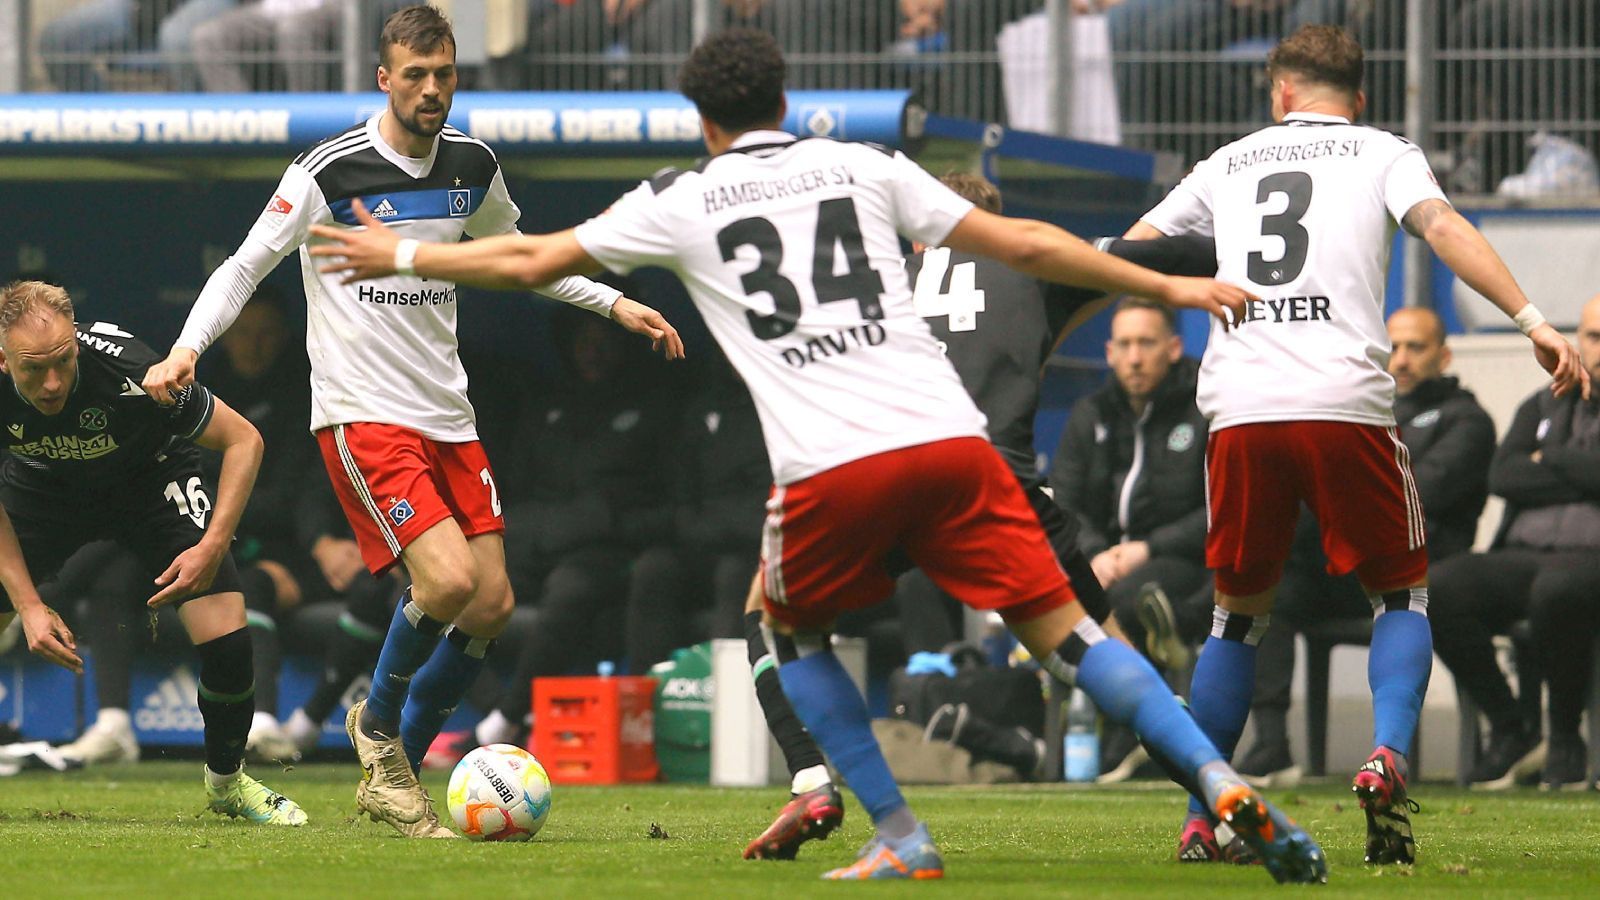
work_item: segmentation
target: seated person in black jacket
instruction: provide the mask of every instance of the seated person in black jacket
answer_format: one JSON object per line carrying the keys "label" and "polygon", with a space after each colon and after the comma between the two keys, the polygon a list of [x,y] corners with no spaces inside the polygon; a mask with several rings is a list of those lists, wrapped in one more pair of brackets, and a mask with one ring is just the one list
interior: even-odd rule
{"label": "seated person in black jacket", "polygon": [[[1578,730],[1592,662],[1594,638],[1600,631],[1600,443],[1600,399],[1585,401],[1575,392],[1559,399],[1541,388],[1519,407],[1489,471],[1489,489],[1506,500],[1505,514],[1491,551],[1459,556],[1432,571],[1430,616],[1437,655],[1446,663],[1458,683],[1479,705],[1492,727],[1487,754],[1472,776],[1475,781],[1497,780],[1539,745],[1538,729],[1525,723],[1503,673],[1497,665],[1491,638],[1524,617],[1530,620],[1538,655],[1545,667],[1549,691],[1547,749],[1542,779],[1550,787],[1586,787],[1585,747]],[[1583,307],[1579,331],[1579,357],[1592,376],[1600,375],[1600,299],[1598,295]]]}
{"label": "seated person in black jacket", "polygon": [[668,392],[660,387],[667,373],[647,366],[660,365],[618,338],[609,322],[580,310],[561,308],[551,311],[551,334],[564,370],[548,388],[531,393],[524,402],[509,464],[501,471],[500,486],[505,509],[507,569],[520,603],[537,602],[538,620],[532,636],[521,646],[511,683],[476,731],[479,742],[515,740],[531,707],[531,679],[543,675],[558,675],[605,660],[633,660],[623,622],[631,563],[639,551],[671,534],[673,509],[659,487],[669,434],[677,416]]}
{"label": "seated person in black jacket", "polygon": [[743,638],[743,616],[752,560],[758,559],[765,504],[771,488],[770,468],[754,403],[749,392],[715,344],[695,353],[700,360],[694,388],[684,409],[670,456],[663,462],[672,468],[673,524],[669,539],[643,551],[633,564],[626,624],[631,669],[639,672],[668,657],[672,650],[708,638]]}
{"label": "seated person in black jacket", "polygon": [[1170,596],[1185,597],[1207,583],[1204,555],[1206,524],[1204,457],[1209,424],[1195,405],[1197,363],[1183,356],[1172,310],[1153,302],[1132,298],[1121,301],[1114,315],[1106,353],[1113,377],[1103,388],[1076,404],[1054,461],[1051,478],[1057,504],[1081,521],[1080,544],[1105,591],[1112,611],[1134,647],[1144,647],[1145,629],[1136,615],[1136,600],[1143,585],[1155,583]]}
{"label": "seated person in black jacket", "polygon": [[[1471,392],[1461,387],[1457,378],[1442,374],[1452,361],[1442,321],[1433,310],[1409,308],[1396,311],[1387,322],[1393,350],[1387,367],[1396,384],[1395,416],[1402,440],[1410,452],[1413,472],[1426,517],[1426,541],[1431,565],[1470,550],[1488,491],[1488,471],[1495,445],[1494,424]],[[1294,660],[1294,634],[1314,623],[1343,618],[1370,620],[1371,604],[1354,575],[1330,576],[1316,520],[1308,513],[1301,516],[1271,624],[1260,645],[1252,715],[1256,737],[1251,749],[1238,758],[1239,771],[1282,783],[1299,775],[1291,757],[1286,722]]]}

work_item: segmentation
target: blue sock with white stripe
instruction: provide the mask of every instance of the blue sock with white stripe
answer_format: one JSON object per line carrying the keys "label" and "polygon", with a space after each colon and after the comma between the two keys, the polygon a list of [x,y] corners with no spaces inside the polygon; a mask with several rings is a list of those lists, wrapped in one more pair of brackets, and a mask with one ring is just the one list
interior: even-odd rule
{"label": "blue sock with white stripe", "polygon": [[[1270,622],[1270,616],[1248,616],[1227,612],[1219,606],[1214,608],[1213,628],[1198,657],[1191,682],[1191,711],[1204,732],[1226,759],[1231,759],[1248,718],[1253,693],[1258,645]],[[1208,814],[1209,810],[1196,798],[1191,797],[1190,808],[1192,814]]]}
{"label": "blue sock with white stripe", "polygon": [[1389,748],[1409,758],[1432,667],[1432,636],[1426,613],[1429,592],[1426,586],[1393,591],[1371,597],[1376,613],[1369,656],[1368,677],[1373,699],[1375,745]]}
{"label": "blue sock with white stripe", "polygon": [[413,676],[431,655],[446,624],[431,618],[411,599],[412,593],[409,586],[401,597],[387,633],[372,680],[372,684],[360,726],[367,735],[381,734],[386,737],[397,736],[399,722]]}
{"label": "blue sock with white stripe", "polygon": [[784,691],[796,713],[877,825],[906,811],[907,806],[872,733],[865,701],[832,649],[825,642],[796,659],[783,661],[777,669]]}
{"label": "blue sock with white stripe", "polygon": [[400,734],[405,752],[414,771],[420,771],[421,762],[429,747],[482,670],[485,656],[493,641],[487,638],[473,638],[452,625],[446,632],[429,659],[417,672],[405,702],[401,717]]}

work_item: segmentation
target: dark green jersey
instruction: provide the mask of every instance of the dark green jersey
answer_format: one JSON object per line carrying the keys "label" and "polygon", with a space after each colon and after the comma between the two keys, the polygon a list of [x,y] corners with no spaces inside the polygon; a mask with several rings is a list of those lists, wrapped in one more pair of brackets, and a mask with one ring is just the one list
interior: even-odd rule
{"label": "dark green jersey", "polygon": [[160,359],[149,347],[112,324],[98,322],[78,327],[77,377],[64,409],[56,415],[44,415],[19,395],[8,375],[0,392],[0,420],[7,454],[0,475],[6,482],[37,489],[103,496],[120,490],[133,480],[176,463],[197,463],[199,457],[192,441],[204,431],[213,413],[215,400],[209,390],[197,384],[187,387],[170,407],[158,404],[139,387],[147,369]]}

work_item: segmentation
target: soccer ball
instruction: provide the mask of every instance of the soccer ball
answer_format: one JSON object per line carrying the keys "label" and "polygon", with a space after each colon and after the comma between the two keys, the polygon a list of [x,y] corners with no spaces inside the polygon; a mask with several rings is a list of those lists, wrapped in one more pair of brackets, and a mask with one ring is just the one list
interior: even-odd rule
{"label": "soccer ball", "polygon": [[470,839],[489,841],[528,841],[539,831],[548,816],[551,803],[551,785],[546,771],[534,756],[521,748],[508,744],[498,743],[474,749],[458,763],[451,776],[447,794],[449,810],[459,830]]}

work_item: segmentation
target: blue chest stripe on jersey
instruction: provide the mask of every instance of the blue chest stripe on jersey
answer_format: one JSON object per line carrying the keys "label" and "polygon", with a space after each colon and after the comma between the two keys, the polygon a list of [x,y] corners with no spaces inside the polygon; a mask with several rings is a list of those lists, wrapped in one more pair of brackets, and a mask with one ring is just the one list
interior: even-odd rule
{"label": "blue chest stripe on jersey", "polygon": [[[368,212],[381,221],[388,223],[403,221],[460,218],[469,217],[480,207],[488,190],[482,187],[444,188],[374,194],[360,197]],[[347,198],[331,202],[328,206],[336,222],[351,226],[358,224],[352,209],[352,200]]]}

